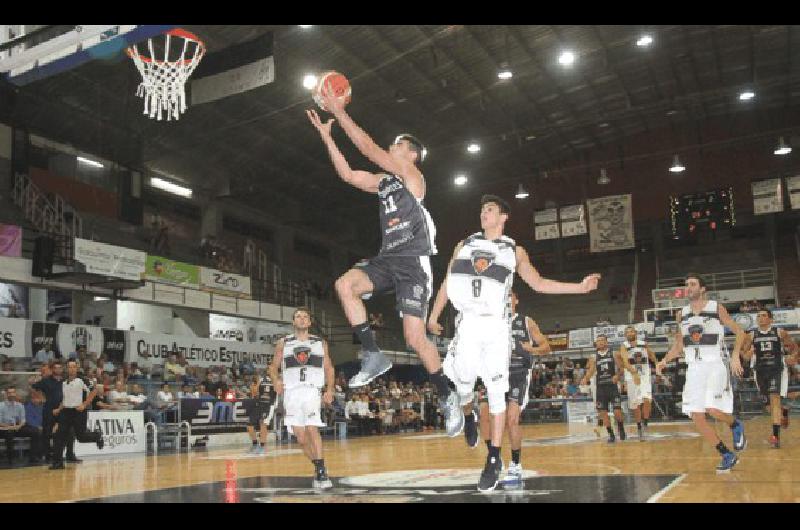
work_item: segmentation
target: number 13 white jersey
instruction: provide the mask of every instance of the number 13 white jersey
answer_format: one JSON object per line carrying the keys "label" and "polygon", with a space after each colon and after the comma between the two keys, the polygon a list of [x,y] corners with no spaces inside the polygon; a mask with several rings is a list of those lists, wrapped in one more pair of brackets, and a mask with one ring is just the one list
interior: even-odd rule
{"label": "number 13 white jersey", "polygon": [[516,266],[515,241],[505,235],[495,240],[487,240],[483,233],[476,233],[467,238],[455,258],[450,268],[447,284],[447,293],[450,300],[458,311],[467,314],[505,318],[510,318],[510,294]]}

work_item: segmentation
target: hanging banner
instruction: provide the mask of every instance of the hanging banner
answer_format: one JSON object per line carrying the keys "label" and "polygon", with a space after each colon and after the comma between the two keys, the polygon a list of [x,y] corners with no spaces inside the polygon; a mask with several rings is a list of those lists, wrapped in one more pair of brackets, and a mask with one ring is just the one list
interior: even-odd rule
{"label": "hanging banner", "polygon": [[251,361],[256,368],[263,369],[271,362],[274,351],[272,346],[268,344],[211,340],[196,337],[146,333],[135,331],[128,331],[127,338],[125,362],[136,362],[140,366],[162,365],[173,351],[178,351],[187,361],[189,365],[202,367],[223,366],[231,367],[234,363],[240,364],[247,361]]}
{"label": "hanging banner", "polygon": [[78,348],[84,348],[87,353],[94,353],[99,355],[103,353],[103,331],[98,327],[81,325],[65,324],[58,324],[56,350],[60,352],[64,358],[69,358],[73,352],[77,354]]}
{"label": "hanging banner", "polygon": [[191,399],[185,398],[180,400],[181,420],[190,422],[192,434],[200,435],[230,433],[245,432],[249,423],[251,414],[256,405],[254,399],[243,399],[230,402],[212,399]]}
{"label": "hanging banner", "polygon": [[[800,324],[800,319],[799,310],[795,309],[791,309],[779,310],[772,310],[773,320],[773,327],[780,328],[797,329]],[[754,329],[758,326],[757,319],[757,313],[734,313],[730,315],[734,321],[742,327],[746,332]],[[726,327],[726,333],[731,334],[730,330]]]}
{"label": "hanging banner", "polygon": [[570,349],[577,348],[589,348],[593,346],[593,341],[592,328],[581,328],[583,329],[570,330],[568,333],[568,345]]}
{"label": "hanging banner", "polygon": [[236,294],[243,295],[249,298],[251,294],[251,282],[249,277],[221,271],[204,267],[200,267],[200,283],[203,290],[225,294]]}
{"label": "hanging banner", "polygon": [[559,214],[561,230],[561,236],[566,237],[582,235],[587,233],[587,229],[585,215],[585,210],[583,205],[572,205],[559,208]]}
{"label": "hanging banner", "polygon": [[199,288],[200,280],[200,268],[199,266],[171,260],[158,256],[147,255],[145,267],[144,279],[150,280],[156,282],[195,288]]}
{"label": "hanging banner", "polygon": [[15,257],[22,257],[22,228],[15,225],[0,224],[0,256]]}
{"label": "hanging banner", "polygon": [[554,208],[534,212],[535,238],[537,240],[555,239],[559,237],[559,229],[557,221],[557,214],[558,210]]}
{"label": "hanging banner", "polygon": [[57,340],[59,324],[55,323],[47,323],[46,322],[31,322],[30,343],[30,347],[24,356],[30,356],[44,358],[45,354],[48,359],[58,358],[62,357],[61,352],[58,348],[58,344]]}
{"label": "hanging banner", "polygon": [[10,357],[17,358],[21,358],[30,357],[28,345],[30,338],[29,334],[30,330],[29,321],[17,318],[8,318],[0,317],[0,354]]}
{"label": "hanging banner", "polygon": [[140,251],[78,238],[74,239],[74,259],[83,264],[88,273],[114,277],[135,281],[139,281],[145,270],[146,254]]}
{"label": "hanging banner", "polygon": [[751,182],[754,208],[752,209],[755,215],[767,214],[784,211],[781,178],[775,178]]}
{"label": "hanging banner", "polygon": [[798,176],[787,177],[786,181],[787,187],[787,192],[789,196],[791,209],[800,209],[800,175],[796,175]]}
{"label": "hanging banner", "polygon": [[279,339],[293,332],[293,326],[287,323],[267,322],[263,321],[210,313],[209,318],[209,330],[211,338],[217,340],[234,340],[244,342],[270,344],[274,346]]}
{"label": "hanging banner", "polygon": [[589,222],[590,252],[602,252],[634,248],[635,244],[633,225],[631,194],[627,194],[591,199],[587,200]]}
{"label": "hanging banner", "polygon": [[101,451],[94,443],[75,443],[75,456],[120,454],[129,453],[144,453],[146,449],[146,435],[144,427],[143,411],[101,411],[89,410],[87,416],[87,430],[103,433],[104,447]]}
{"label": "hanging banner", "polygon": [[568,348],[568,333],[558,333],[556,334],[547,334],[548,343],[553,351],[564,350]]}
{"label": "hanging banner", "polygon": [[103,347],[102,351],[105,353],[107,358],[116,365],[120,365],[124,362],[126,347],[126,338],[124,330],[112,329],[103,329],[102,332]]}

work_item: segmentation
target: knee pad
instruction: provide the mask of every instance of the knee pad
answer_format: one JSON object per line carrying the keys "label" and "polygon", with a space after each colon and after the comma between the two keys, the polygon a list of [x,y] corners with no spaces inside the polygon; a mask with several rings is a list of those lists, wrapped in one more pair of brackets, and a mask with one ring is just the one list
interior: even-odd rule
{"label": "knee pad", "polygon": [[506,407],[506,403],[505,392],[494,392],[488,389],[487,393],[489,406],[489,410],[491,414],[499,414],[505,411]]}

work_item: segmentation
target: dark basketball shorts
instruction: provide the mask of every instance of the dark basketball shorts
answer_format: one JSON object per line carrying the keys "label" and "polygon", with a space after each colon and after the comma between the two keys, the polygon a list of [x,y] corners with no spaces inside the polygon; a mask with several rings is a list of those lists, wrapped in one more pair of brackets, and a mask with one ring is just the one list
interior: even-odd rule
{"label": "dark basketball shorts", "polygon": [[515,402],[523,409],[525,408],[528,402],[528,392],[530,379],[529,372],[528,371],[521,373],[509,373],[509,390],[506,394],[506,402]]}
{"label": "dark basketball shorts", "polygon": [[249,424],[255,428],[260,428],[261,422],[265,421],[269,422],[273,414],[275,405],[273,401],[263,400],[256,400],[249,417]]}
{"label": "dark basketball shorts", "polygon": [[788,386],[788,378],[782,366],[775,369],[765,370],[756,370],[756,382],[760,394],[767,397],[771,394],[778,394],[782,397],[786,397]]}
{"label": "dark basketball shorts", "polygon": [[429,256],[388,256],[380,255],[373,258],[358,262],[354,268],[365,272],[369,278],[374,287],[372,292],[363,297],[367,299],[372,296],[388,293],[394,291],[396,299],[396,306],[401,318],[405,315],[414,316],[425,320],[432,289],[432,276]]}
{"label": "dark basketball shorts", "polygon": [[596,408],[599,412],[600,410],[611,411],[617,409],[621,409],[621,397],[617,385],[612,383],[606,383],[597,385],[596,392]]}

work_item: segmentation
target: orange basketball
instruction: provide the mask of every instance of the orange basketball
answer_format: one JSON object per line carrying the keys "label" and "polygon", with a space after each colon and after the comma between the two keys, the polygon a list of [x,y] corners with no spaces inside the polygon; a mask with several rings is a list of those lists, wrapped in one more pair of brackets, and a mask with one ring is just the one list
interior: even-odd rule
{"label": "orange basketball", "polygon": [[313,99],[322,110],[327,111],[321,96],[324,90],[326,95],[329,86],[337,97],[344,99],[344,105],[347,105],[351,100],[351,95],[352,91],[351,86],[347,78],[343,75],[335,71],[329,71],[322,74],[319,78],[318,82],[313,91]]}

